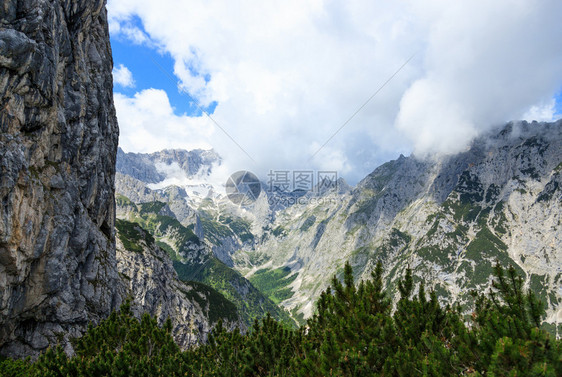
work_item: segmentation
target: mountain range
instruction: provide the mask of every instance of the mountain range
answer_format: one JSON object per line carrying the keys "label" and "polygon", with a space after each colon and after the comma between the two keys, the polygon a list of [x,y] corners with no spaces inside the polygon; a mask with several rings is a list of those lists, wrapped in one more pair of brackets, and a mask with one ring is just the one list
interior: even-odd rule
{"label": "mountain range", "polygon": [[[555,331],[562,318],[562,230],[561,225],[562,121],[552,123],[512,122],[476,139],[466,151],[455,155],[420,158],[402,156],[379,167],[352,188],[341,179],[331,189],[280,193],[263,182],[261,194],[255,202],[245,208],[230,202],[222,189],[203,182],[221,160],[214,151],[165,151],[149,155],[126,153],[118,154],[116,188],[123,201],[130,197],[142,206],[158,204],[160,213],[180,221],[200,241],[199,248],[191,247],[182,252],[184,269],[203,254],[217,260],[243,276],[259,290],[301,323],[312,314],[314,303],[334,275],[341,276],[344,263],[349,260],[358,278],[367,278],[378,260],[382,262],[387,272],[385,282],[392,291],[408,266],[435,291],[442,303],[455,302],[465,306],[470,303],[472,290],[489,289],[494,261],[514,265],[525,277],[526,284],[536,292],[547,307],[546,326]],[[146,161],[145,170],[161,174],[159,183],[148,181],[144,170],[137,171],[135,178],[127,173],[127,164],[118,160],[123,157],[123,161]],[[178,172],[172,165],[182,167],[184,186],[161,185],[172,178],[165,173],[171,171]],[[208,188],[205,195],[189,194],[195,186],[190,180]],[[196,171],[190,168],[202,160],[201,155],[216,156]],[[118,200],[118,217],[134,219]],[[292,195],[300,198],[279,207],[279,195],[286,198]],[[177,160],[165,159],[173,155]]]}

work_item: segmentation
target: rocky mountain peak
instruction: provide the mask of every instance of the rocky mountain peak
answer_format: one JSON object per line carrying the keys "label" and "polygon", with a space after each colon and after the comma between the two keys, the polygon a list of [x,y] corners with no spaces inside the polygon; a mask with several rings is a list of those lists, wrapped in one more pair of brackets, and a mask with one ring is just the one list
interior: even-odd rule
{"label": "rocky mountain peak", "polygon": [[210,174],[214,165],[220,165],[222,159],[215,151],[198,149],[190,151],[178,149],[167,149],[152,153],[125,153],[120,147],[117,156],[117,171],[146,183],[158,183],[164,180],[170,175],[182,175],[185,177],[192,177],[196,175],[206,176]]}

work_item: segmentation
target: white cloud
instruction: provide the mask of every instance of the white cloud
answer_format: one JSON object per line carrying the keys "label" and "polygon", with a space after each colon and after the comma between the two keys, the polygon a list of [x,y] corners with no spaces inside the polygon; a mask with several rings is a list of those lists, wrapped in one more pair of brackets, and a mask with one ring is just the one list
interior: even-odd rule
{"label": "white cloud", "polygon": [[478,134],[476,126],[468,120],[466,112],[462,104],[454,101],[450,98],[446,85],[442,85],[434,80],[426,79],[420,79],[413,83],[403,96],[397,122],[399,127],[410,137],[414,140],[415,151],[422,156],[435,153],[453,153],[463,149],[468,141]]}
{"label": "white cloud", "polygon": [[122,64],[121,63],[118,67],[114,67],[112,72],[113,78],[114,83],[119,85],[125,88],[131,88],[135,86],[135,82],[131,71],[127,67]]}
{"label": "white cloud", "polygon": [[547,122],[555,120],[556,112],[556,101],[553,97],[552,99],[543,102],[533,106],[526,112],[523,114],[522,119],[529,121],[545,121]]}
{"label": "white cloud", "polygon": [[206,117],[191,117],[184,115],[175,115],[165,91],[153,89],[147,89],[136,94],[131,98],[119,93],[115,93],[114,98],[117,115],[120,127],[120,146],[127,152],[135,151],[147,153],[169,148],[185,149],[190,150],[199,148],[208,150],[212,147],[208,142],[215,131],[213,126]]}
{"label": "white cloud", "polygon": [[[492,2],[483,1],[435,2],[439,7],[439,15],[429,11],[427,15],[432,26],[428,33],[425,54],[424,74],[409,87],[401,101],[401,109],[397,119],[397,127],[403,130],[413,142],[417,154],[440,152],[451,153],[461,150],[478,133],[509,120],[520,117],[523,110],[545,97],[552,97],[562,83],[562,52],[558,47],[562,29],[556,21],[555,14],[562,11],[561,2],[547,1],[533,2],[500,0]],[[420,7],[420,15],[427,11]]]}
{"label": "white cloud", "polygon": [[[400,151],[414,150],[419,154],[434,152],[454,152],[464,147],[473,136],[490,127],[518,117],[524,110],[554,94],[562,84],[562,50],[558,47],[562,28],[557,18],[562,12],[562,3],[555,0],[532,2],[522,0],[472,1],[452,1],[444,0],[391,2],[364,0],[337,1],[297,0],[254,2],[147,0],[109,0],[108,6],[111,24],[127,28],[133,16],[138,16],[149,39],[162,50],[169,52],[175,62],[174,71],[184,87],[204,105],[218,101],[213,117],[255,159],[255,164],[218,129],[208,141],[233,165],[263,173],[275,168],[325,168],[329,164],[348,171],[346,178],[358,179]],[[315,146],[322,145],[395,71],[414,52],[419,54],[326,146],[326,150],[308,162]],[[128,32],[112,25],[112,32],[126,36]],[[181,136],[169,134],[168,140],[175,144]],[[136,36],[127,36],[135,43],[139,43]]]}

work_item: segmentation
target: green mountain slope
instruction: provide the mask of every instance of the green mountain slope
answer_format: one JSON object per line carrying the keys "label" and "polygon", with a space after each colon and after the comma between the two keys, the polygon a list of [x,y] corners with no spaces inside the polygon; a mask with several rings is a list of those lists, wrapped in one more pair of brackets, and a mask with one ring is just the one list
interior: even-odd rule
{"label": "green mountain slope", "polygon": [[[172,263],[166,259],[166,253],[157,246],[153,236],[147,231],[139,226],[139,224],[120,219],[116,219],[115,225],[119,241],[118,246],[118,260],[119,266],[124,272],[119,273],[124,281],[132,280],[125,272],[132,272],[134,277],[141,275],[142,285],[147,291],[143,300],[145,303],[151,300],[150,297],[159,295],[169,297],[174,294],[180,295],[188,301],[197,303],[211,324],[215,324],[220,320],[236,323],[240,317],[236,306],[215,289],[208,285],[193,281],[185,281],[171,268],[165,268]],[[158,280],[162,281],[164,277],[172,283],[159,290],[157,295],[151,293],[158,289],[154,282],[149,279],[155,268],[158,268],[158,274],[167,276],[158,276]],[[137,268],[145,268],[145,271],[130,271]],[[120,248],[121,244],[126,251],[133,252],[126,254]],[[132,293],[139,294],[135,290],[136,286],[132,286]],[[155,307],[161,306],[156,302]]]}
{"label": "green mountain slope", "polygon": [[122,216],[146,229],[154,239],[154,243],[167,252],[171,259],[180,279],[191,284],[195,282],[203,283],[217,290],[235,305],[243,322],[249,327],[255,319],[263,318],[269,312],[274,318],[289,323],[293,323],[288,313],[278,307],[273,301],[263,294],[238,272],[229,267],[210,253],[206,245],[189,228],[184,226],[176,219],[163,202],[153,202],[138,204],[134,203],[121,194],[117,199],[118,213]]}

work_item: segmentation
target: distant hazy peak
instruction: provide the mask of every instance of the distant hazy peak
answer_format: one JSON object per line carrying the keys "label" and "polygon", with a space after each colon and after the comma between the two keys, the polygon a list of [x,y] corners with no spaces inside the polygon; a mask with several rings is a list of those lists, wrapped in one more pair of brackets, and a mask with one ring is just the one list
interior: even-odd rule
{"label": "distant hazy peak", "polygon": [[199,174],[206,175],[210,174],[214,165],[220,165],[222,161],[221,157],[213,150],[207,150],[197,149],[190,151],[179,149],[165,149],[161,151],[150,153],[125,153],[120,147],[117,156],[117,172],[131,176],[146,183],[157,183],[162,181],[168,177],[167,173],[168,167],[176,167],[189,177],[194,176]]}

